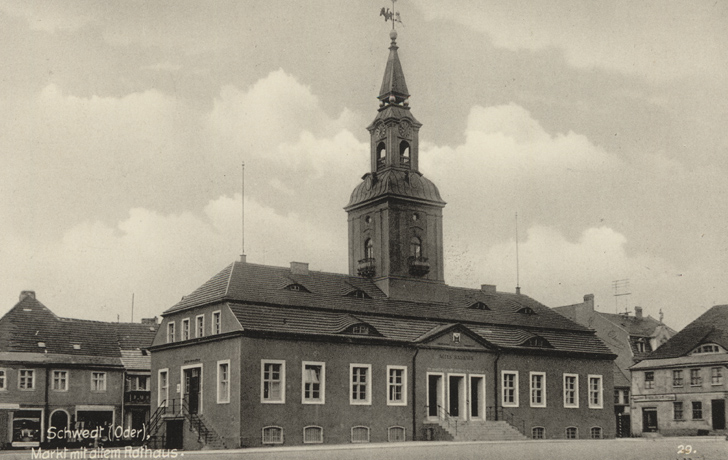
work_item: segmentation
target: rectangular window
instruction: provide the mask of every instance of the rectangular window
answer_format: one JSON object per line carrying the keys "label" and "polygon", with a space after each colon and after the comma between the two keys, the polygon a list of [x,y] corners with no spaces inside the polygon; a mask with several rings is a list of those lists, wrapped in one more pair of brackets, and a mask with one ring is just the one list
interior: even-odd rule
{"label": "rectangular window", "polygon": [[673,370],[673,386],[676,387],[682,387],[683,385],[683,370]]}
{"label": "rectangular window", "polygon": [[133,376],[131,380],[131,391],[149,391],[149,376]]}
{"label": "rectangular window", "polygon": [[407,403],[406,393],[407,377],[407,369],[403,366],[387,366],[387,371],[388,379],[387,383],[388,405],[406,405]]}
{"label": "rectangular window", "polygon": [[673,403],[674,420],[681,420],[684,418],[683,407],[683,402],[678,401],[674,402]]}
{"label": "rectangular window", "polygon": [[698,401],[693,401],[692,404],[692,419],[696,420],[701,419],[703,418],[702,407],[702,402]]}
{"label": "rectangular window", "polygon": [[53,371],[52,384],[52,389],[55,391],[68,391],[68,371]]}
{"label": "rectangular window", "polygon": [[350,404],[355,405],[371,405],[371,387],[370,383],[371,371],[371,365],[367,364],[350,364]]}
{"label": "rectangular window", "polygon": [[508,407],[518,407],[519,403],[518,376],[518,371],[502,371],[502,405]]}
{"label": "rectangular window", "polygon": [[579,408],[578,374],[563,374],[563,393],[564,407],[569,408]]}
{"label": "rectangular window", "polygon": [[722,369],[719,367],[713,367],[715,368],[711,368],[711,384],[714,385],[722,385],[723,381],[722,373]]}
{"label": "rectangular window", "polygon": [[261,363],[261,402],[266,403],[285,403],[285,361],[275,360],[263,360]]}
{"label": "rectangular window", "polygon": [[624,390],[624,404],[629,405],[630,403],[630,390]]}
{"label": "rectangular window", "polygon": [[198,315],[196,318],[196,336],[197,338],[205,336],[204,335],[204,315]]}
{"label": "rectangular window", "polygon": [[223,361],[218,361],[217,376],[217,403],[230,403],[230,360],[225,360]]}
{"label": "rectangular window", "polygon": [[0,391],[7,390],[7,374],[5,369],[0,369]]}
{"label": "rectangular window", "polygon": [[654,372],[652,371],[648,371],[644,373],[644,385],[645,389],[653,389],[654,387]]}
{"label": "rectangular window", "polygon": [[18,388],[22,390],[34,390],[35,388],[34,370],[22,369],[19,372],[18,384]]}
{"label": "rectangular window", "polygon": [[700,375],[700,369],[691,369],[690,372],[691,386],[701,386],[702,384],[702,378]]}
{"label": "rectangular window", "polygon": [[546,407],[546,396],[545,387],[546,374],[542,372],[530,372],[530,403],[531,407]]}
{"label": "rectangular window", "polygon": [[213,335],[220,334],[221,332],[221,312],[217,311],[212,313],[212,333]]}
{"label": "rectangular window", "polygon": [[603,384],[601,375],[588,375],[588,387],[589,395],[588,404],[589,408],[598,409],[603,409]]}
{"label": "rectangular window", "polygon": [[167,324],[167,343],[171,343],[175,342],[175,323],[172,321]]}
{"label": "rectangular window", "polygon": [[302,404],[325,404],[325,363],[321,362],[302,362]]}
{"label": "rectangular window", "polygon": [[621,391],[619,390],[614,390],[614,404],[617,405],[621,404],[620,395],[621,395]]}
{"label": "rectangular window", "polygon": [[91,379],[91,391],[102,392],[106,391],[106,372],[92,372]]}
{"label": "rectangular window", "polygon": [[167,407],[168,403],[169,395],[169,390],[168,369],[160,369],[158,373],[158,405]]}
{"label": "rectangular window", "polygon": [[182,335],[181,340],[189,340],[190,336],[190,322],[189,318],[187,318],[182,321]]}

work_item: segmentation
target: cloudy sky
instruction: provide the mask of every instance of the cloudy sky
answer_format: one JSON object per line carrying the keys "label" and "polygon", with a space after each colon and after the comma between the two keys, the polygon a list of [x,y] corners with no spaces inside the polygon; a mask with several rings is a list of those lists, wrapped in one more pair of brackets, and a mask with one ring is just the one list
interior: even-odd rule
{"label": "cloudy sky", "polygon": [[[39,299],[60,316],[129,321],[133,294],[136,317],[158,315],[238,257],[241,252],[241,162],[245,162],[245,250],[249,262],[286,266],[291,260],[309,262],[312,269],[344,273],[347,268],[346,215],[342,208],[368,166],[368,124],[376,115],[378,92],[388,52],[390,26],[378,14],[385,1],[252,1],[0,2],[0,314],[13,307],[21,290],[34,289]],[[728,301],[728,3],[719,1],[400,1],[399,51],[409,88],[413,113],[421,122],[421,171],[438,185],[445,201],[446,281],[452,285],[475,287],[488,282],[507,292],[516,287],[516,212],[522,292],[550,306],[576,303],[593,292],[600,310],[612,312],[639,305],[656,318],[662,308],[666,324],[679,329],[711,306]],[[613,280],[629,279],[629,296],[614,297]]]}

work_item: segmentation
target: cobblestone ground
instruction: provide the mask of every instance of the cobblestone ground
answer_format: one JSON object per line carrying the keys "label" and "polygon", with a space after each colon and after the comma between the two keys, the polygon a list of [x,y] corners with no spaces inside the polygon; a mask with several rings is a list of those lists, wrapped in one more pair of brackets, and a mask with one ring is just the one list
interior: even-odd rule
{"label": "cobblestone ground", "polygon": [[713,438],[688,438],[677,438],[609,440],[543,441],[468,443],[424,443],[379,444],[346,446],[315,446],[216,451],[177,452],[113,449],[102,451],[89,450],[81,455],[77,452],[48,450],[38,451],[0,451],[0,460],[27,460],[38,458],[80,459],[101,458],[124,458],[128,459],[173,458],[184,460],[328,460],[390,460],[429,460],[454,459],[461,460],[489,459],[538,460],[544,459],[568,460],[728,460],[728,440]]}

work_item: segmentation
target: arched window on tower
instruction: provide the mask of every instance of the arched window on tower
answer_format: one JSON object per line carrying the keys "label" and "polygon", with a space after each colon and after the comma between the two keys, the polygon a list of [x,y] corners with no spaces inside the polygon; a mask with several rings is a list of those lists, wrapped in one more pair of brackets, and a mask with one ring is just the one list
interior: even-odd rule
{"label": "arched window on tower", "polygon": [[387,155],[385,143],[384,142],[380,142],[377,146],[377,169],[381,169],[385,167],[386,161],[386,155]]}
{"label": "arched window on tower", "polygon": [[370,237],[365,240],[364,247],[364,251],[365,259],[372,259],[374,258],[373,247],[373,243]]}
{"label": "arched window on tower", "polygon": [[416,259],[420,259],[422,256],[422,244],[420,238],[413,236],[410,241],[410,255]]}
{"label": "arched window on tower", "polygon": [[406,141],[402,141],[400,144],[400,164],[405,167],[410,167],[410,144]]}

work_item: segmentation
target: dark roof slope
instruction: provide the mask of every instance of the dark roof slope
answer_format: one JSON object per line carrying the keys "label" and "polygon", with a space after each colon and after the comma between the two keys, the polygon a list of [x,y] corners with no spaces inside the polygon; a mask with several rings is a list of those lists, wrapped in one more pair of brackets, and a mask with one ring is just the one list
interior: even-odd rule
{"label": "dark roof slope", "polygon": [[[641,317],[631,316],[624,314],[615,314],[600,312],[598,313],[612,322],[624,328],[631,336],[650,337],[654,336],[655,330],[663,323],[649,316]],[[673,333],[676,331],[668,329]]]}
{"label": "dark roof slope", "polygon": [[705,343],[715,343],[728,350],[728,305],[719,305],[711,308],[671,338],[655,351],[647,357],[650,359],[657,359],[674,358],[686,355],[699,345]]}
{"label": "dark roof slope", "polygon": [[27,296],[20,301],[4,316],[0,320],[0,352],[21,353],[41,353],[45,355],[82,356],[89,356],[109,358],[114,361],[122,356],[121,350],[132,350],[150,347],[156,332],[158,325],[131,323],[112,323],[64,318],[58,317],[44,305],[32,296]]}
{"label": "dark roof slope", "polygon": [[[275,333],[330,335],[340,334],[350,326],[358,322],[372,326],[380,339],[410,342],[445,324],[461,324],[488,341],[502,347],[521,347],[526,340],[535,336],[541,336],[556,349],[564,351],[611,354],[610,350],[590,330],[575,323],[525,295],[444,286],[450,299],[446,302],[422,302],[388,299],[371,279],[314,271],[303,274],[295,274],[288,268],[235,262],[224,269],[199,288],[164,313],[165,316],[194,307],[224,302],[228,304],[245,330]],[[370,298],[357,298],[346,295],[353,287],[367,293]],[[487,310],[470,308],[475,301],[489,306]],[[294,283],[303,286],[305,290],[293,291],[285,288]],[[518,313],[525,307],[530,308],[535,314]]]}

